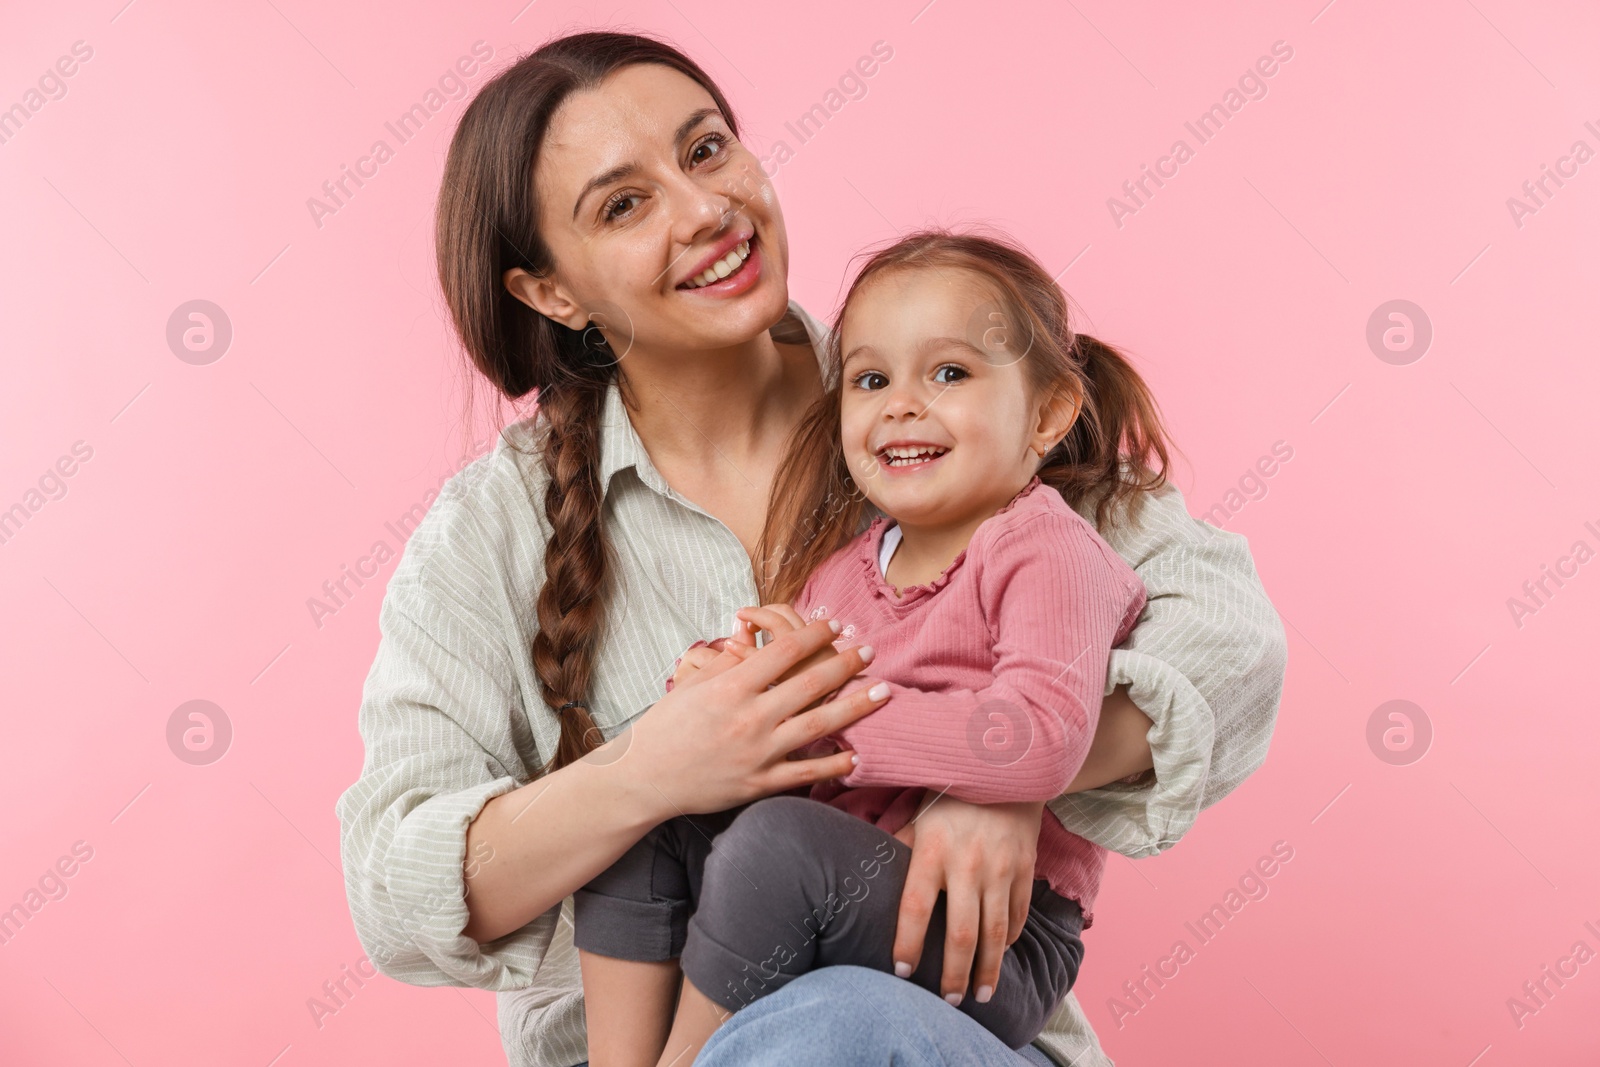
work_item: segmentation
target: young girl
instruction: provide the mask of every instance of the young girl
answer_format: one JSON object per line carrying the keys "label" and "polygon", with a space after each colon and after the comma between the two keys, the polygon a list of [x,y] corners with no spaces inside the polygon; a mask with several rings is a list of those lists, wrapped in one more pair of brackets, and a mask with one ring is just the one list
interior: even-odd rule
{"label": "young girl", "polygon": [[[919,808],[946,793],[974,803],[1040,803],[1041,823],[1031,898],[1009,904],[1027,919],[1004,955],[999,985],[947,998],[1015,1049],[1031,1043],[1075,981],[1107,853],[1064,827],[1041,803],[1062,794],[1080,768],[1095,730],[1111,648],[1130,633],[1146,602],[1139,577],[1070,505],[1097,496],[1097,518],[1149,485],[1148,456],[1167,457],[1153,399],[1136,373],[1114,350],[1070,329],[1063,294],[1031,256],[1003,240],[926,230],[873,255],[852,284],[832,334],[830,388],[799,429],[774,485],[767,526],[757,552],[766,607],[743,609],[736,637],[686,652],[670,685],[696,685],[749,655],[757,628],[775,637],[826,615],[845,644],[870,644],[872,667],[827,700],[863,685],[887,685],[890,699],[879,709],[819,743],[854,750],[858,764],[847,777],[709,815],[685,815],[662,823],[573,897],[593,1067],[688,1063],[727,1014],[816,967],[845,963],[892,971],[936,993],[943,973],[943,894],[935,906],[919,964],[891,959],[900,898]],[[880,513],[859,533],[868,503]],[[672,1018],[679,969],[685,980]]]}

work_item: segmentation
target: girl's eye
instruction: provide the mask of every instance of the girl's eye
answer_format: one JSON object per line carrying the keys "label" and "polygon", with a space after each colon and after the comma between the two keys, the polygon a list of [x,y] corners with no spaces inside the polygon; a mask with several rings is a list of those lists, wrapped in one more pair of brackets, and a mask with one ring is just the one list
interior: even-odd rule
{"label": "girl's eye", "polygon": [[618,209],[625,206],[631,201],[643,199],[638,194],[626,193],[618,193],[606,202],[602,210],[602,217],[604,221],[611,222],[625,215],[628,211],[619,211]]}
{"label": "girl's eye", "polygon": [[[945,364],[935,370],[935,380],[943,384],[951,384],[971,376],[966,369],[954,364]],[[954,378],[945,378],[939,377],[947,372],[954,374]]]}
{"label": "girl's eye", "polygon": [[870,390],[880,389],[887,385],[888,381],[887,377],[880,372],[868,371],[858,375],[852,380],[852,384],[861,389]]}

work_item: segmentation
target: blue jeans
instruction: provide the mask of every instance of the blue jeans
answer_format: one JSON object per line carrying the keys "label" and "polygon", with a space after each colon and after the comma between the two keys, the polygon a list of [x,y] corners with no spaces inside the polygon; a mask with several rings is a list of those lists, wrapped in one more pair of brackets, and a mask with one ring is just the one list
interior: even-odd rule
{"label": "blue jeans", "polygon": [[694,1062],[694,1067],[788,1067],[799,1062],[822,1067],[852,1067],[893,1063],[931,1067],[1052,1066],[1050,1059],[1032,1044],[1014,1052],[980,1024],[927,990],[894,975],[856,965],[825,966],[798,977],[773,993],[739,1010],[715,1032]]}

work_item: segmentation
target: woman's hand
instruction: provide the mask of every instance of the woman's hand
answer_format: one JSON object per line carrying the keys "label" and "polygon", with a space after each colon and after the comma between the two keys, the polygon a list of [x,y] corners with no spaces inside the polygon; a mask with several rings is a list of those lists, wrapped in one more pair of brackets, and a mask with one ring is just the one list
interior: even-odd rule
{"label": "woman's hand", "polygon": [[958,1003],[968,989],[969,973],[977,1001],[988,1002],[998,982],[1004,951],[1018,938],[1028,914],[1035,874],[1035,861],[1044,801],[974,804],[944,795],[924,800],[915,819],[893,835],[913,850],[902,897],[893,951],[897,974],[907,978],[919,964],[930,917],[940,889],[946,892],[946,935],[940,993]]}
{"label": "woman's hand", "polygon": [[831,647],[837,631],[825,618],[787,631],[760,649],[725,654],[729,640],[714,658],[644,712],[628,729],[584,758],[599,767],[626,759],[637,772],[619,779],[638,789],[645,812],[659,814],[658,822],[677,814],[710,813],[850,773],[855,755],[849,751],[791,760],[789,754],[839,730],[882,705],[889,693],[886,684],[862,688],[839,700],[818,703],[859,673],[872,656],[855,647],[839,653]]}

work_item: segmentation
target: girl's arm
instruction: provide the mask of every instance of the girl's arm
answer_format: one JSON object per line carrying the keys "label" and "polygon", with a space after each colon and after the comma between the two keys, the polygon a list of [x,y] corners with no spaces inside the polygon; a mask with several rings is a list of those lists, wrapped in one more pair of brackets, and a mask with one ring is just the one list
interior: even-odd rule
{"label": "girl's arm", "polygon": [[[1190,517],[1180,491],[1170,483],[1155,491],[1140,494],[1141,510],[1131,521],[1120,518],[1099,532],[1141,578],[1149,596],[1144,612],[1128,638],[1111,652],[1106,687],[1122,688],[1150,721],[1147,740],[1155,775],[1141,785],[1119,783],[1053,798],[1048,805],[1068,829],[1107,848],[1134,857],[1154,855],[1171,846],[1188,831],[1199,811],[1226,796],[1263,762],[1275,722],[1286,670],[1287,646],[1283,627],[1255,570],[1246,538]],[[1090,501],[1079,512],[1090,518]]]}
{"label": "girl's arm", "polygon": [[[839,732],[841,743],[857,753],[861,763],[839,783],[845,786],[928,786],[974,804],[1043,801],[1060,796],[1080,770],[1097,727],[1110,648],[1132,624],[1143,605],[1144,591],[1130,571],[1075,514],[1045,511],[1009,525],[970,550],[969,565],[976,567],[983,620],[974,619],[973,634],[949,635],[952,640],[993,641],[997,659],[990,683],[978,689],[919,690],[889,681],[890,698],[879,712]],[[947,640],[923,631],[918,640]]]}

